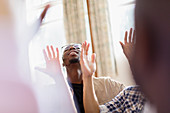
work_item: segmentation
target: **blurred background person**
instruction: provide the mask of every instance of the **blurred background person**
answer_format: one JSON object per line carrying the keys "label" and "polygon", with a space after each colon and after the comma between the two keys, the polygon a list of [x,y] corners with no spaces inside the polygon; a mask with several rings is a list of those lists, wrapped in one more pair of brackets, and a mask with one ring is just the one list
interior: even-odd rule
{"label": "blurred background person", "polygon": [[134,54],[133,63],[133,74],[137,84],[139,84],[150,102],[156,107],[158,113],[168,113],[170,110],[170,106],[169,108],[170,102],[170,87],[169,89],[170,83],[170,68],[169,70],[170,64],[170,26],[170,1],[168,0],[137,0],[136,3],[135,16],[136,38],[136,49]]}
{"label": "blurred background person", "polygon": [[[0,88],[0,100],[1,100],[0,104],[1,108],[0,109],[0,113],[36,113],[40,112],[39,110],[39,106],[37,102],[37,99],[34,93],[33,88],[30,83],[29,79],[25,79],[25,80],[21,77],[26,76],[30,76],[29,70],[28,55],[28,44],[30,40],[33,36],[38,30],[44,17],[45,17],[47,11],[50,6],[48,4],[45,8],[37,21],[33,26],[29,27],[26,26],[21,24],[25,21],[20,18],[16,18],[18,17],[22,17],[22,14],[17,14],[15,11],[14,6],[12,6],[13,1],[4,0],[0,0],[0,53],[1,51],[0,60],[0,75],[1,73],[0,80],[1,83]],[[65,82],[64,78],[62,75],[57,79],[57,83],[60,83],[60,88],[58,91],[63,95],[56,95],[60,100],[58,100],[58,105],[54,108],[56,108],[58,112],[71,113],[72,113],[76,112],[74,108],[74,104],[72,104],[72,99],[69,92],[67,85]],[[60,104],[61,100],[61,96],[66,99],[64,104]],[[54,73],[52,74],[59,75],[61,74],[60,73]],[[18,38],[22,40],[18,42]],[[22,31],[19,30],[19,28],[22,28]]]}
{"label": "blurred background person", "polygon": [[18,50],[16,42],[15,27],[15,22],[13,18],[13,13],[11,12],[11,8],[8,0],[0,0],[0,53],[1,51],[0,60],[0,83],[1,81],[0,90],[0,107],[1,105],[0,112],[3,113],[38,113],[38,106],[33,92],[32,89],[21,80],[18,65]]}

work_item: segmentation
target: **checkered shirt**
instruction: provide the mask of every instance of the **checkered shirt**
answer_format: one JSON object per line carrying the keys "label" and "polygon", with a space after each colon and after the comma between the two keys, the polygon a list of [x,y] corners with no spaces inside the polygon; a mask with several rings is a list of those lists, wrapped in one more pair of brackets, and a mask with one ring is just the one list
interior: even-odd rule
{"label": "checkered shirt", "polygon": [[100,105],[100,113],[138,113],[142,112],[143,108],[144,108],[145,98],[143,94],[144,93],[141,93],[139,86],[131,86],[126,88],[121,92],[113,99],[109,102],[104,104],[105,105]]}

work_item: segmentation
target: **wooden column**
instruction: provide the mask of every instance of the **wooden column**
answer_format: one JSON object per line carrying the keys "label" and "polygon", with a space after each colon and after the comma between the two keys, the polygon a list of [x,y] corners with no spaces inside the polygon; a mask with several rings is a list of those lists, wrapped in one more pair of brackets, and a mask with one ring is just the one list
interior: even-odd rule
{"label": "wooden column", "polygon": [[[88,15],[89,25],[90,30],[91,42],[92,48],[92,52],[95,53],[94,44],[93,34],[92,29],[91,20],[90,9],[90,5],[89,1],[91,0],[86,0],[87,6]],[[97,60],[96,63],[96,70],[95,77],[97,77]]]}

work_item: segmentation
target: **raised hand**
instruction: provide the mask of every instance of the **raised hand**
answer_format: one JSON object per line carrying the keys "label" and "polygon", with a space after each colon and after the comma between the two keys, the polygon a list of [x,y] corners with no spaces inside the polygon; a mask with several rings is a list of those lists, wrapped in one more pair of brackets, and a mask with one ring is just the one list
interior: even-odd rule
{"label": "raised hand", "polygon": [[91,76],[95,73],[96,69],[96,64],[95,59],[96,55],[94,53],[91,55],[91,59],[89,59],[88,54],[88,52],[90,44],[85,41],[82,45],[80,60],[81,68],[83,75],[83,79],[86,77],[93,77]]}
{"label": "raised hand", "polygon": [[95,74],[96,68],[96,64],[95,60],[96,56],[94,53],[91,55],[91,59],[89,59],[88,54],[88,52],[90,44],[86,42],[85,41],[82,45],[81,53],[80,58],[81,56],[80,61],[80,62],[83,78],[83,100],[84,108],[86,113],[99,113],[100,109],[99,111],[99,106],[95,92],[94,87],[93,80],[92,76]]}
{"label": "raised hand", "polygon": [[43,11],[40,16],[40,20],[42,24],[42,21],[44,18],[47,12],[50,7],[49,3],[48,5],[46,5],[44,10]]}
{"label": "raised hand", "polygon": [[126,30],[125,34],[124,41],[124,45],[121,41],[120,43],[122,47],[124,53],[128,60],[129,61],[131,61],[133,55],[133,51],[135,46],[135,31],[134,29],[133,35],[132,37],[132,33],[133,29],[131,27],[129,35],[129,42],[127,41],[128,33]]}
{"label": "raised hand", "polygon": [[[62,74],[61,67],[59,59],[59,51],[57,47],[56,49],[57,55],[56,57],[55,52],[53,46],[47,46],[47,54],[44,48],[43,52],[46,63],[46,68],[41,68],[37,67],[36,69],[49,75],[54,79],[58,76],[56,75]],[[48,57],[47,55],[48,52]],[[50,50],[51,48],[51,52]]]}
{"label": "raised hand", "polygon": [[[45,8],[38,19],[29,27],[28,28],[29,33],[28,31],[29,34],[29,38],[30,36],[32,38],[38,31],[39,30],[43,20],[45,17],[47,12],[50,7],[49,3],[48,5],[45,6]],[[30,38],[29,40],[31,40]]]}

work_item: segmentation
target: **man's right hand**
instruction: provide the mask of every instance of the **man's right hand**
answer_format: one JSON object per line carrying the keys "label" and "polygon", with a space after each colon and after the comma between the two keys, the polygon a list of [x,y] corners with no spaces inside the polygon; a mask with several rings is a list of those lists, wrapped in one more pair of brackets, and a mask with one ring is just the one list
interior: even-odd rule
{"label": "man's right hand", "polygon": [[[43,49],[44,56],[46,63],[46,68],[42,68],[38,67],[36,69],[49,75],[54,79],[60,74],[61,75],[62,74],[61,67],[59,59],[59,51],[57,47],[56,49],[57,55],[56,57],[55,52],[53,46],[47,46],[47,54],[44,48],[44,51]],[[51,52],[50,50],[51,47]],[[48,57],[47,55],[48,52]]]}

